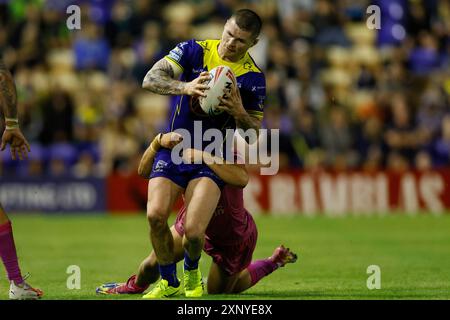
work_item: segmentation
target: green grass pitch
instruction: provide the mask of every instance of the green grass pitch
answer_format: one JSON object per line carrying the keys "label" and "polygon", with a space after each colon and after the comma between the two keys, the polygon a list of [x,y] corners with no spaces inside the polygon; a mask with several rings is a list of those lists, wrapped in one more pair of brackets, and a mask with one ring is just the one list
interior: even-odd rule
{"label": "green grass pitch", "polygon": [[[241,295],[204,296],[203,299],[450,299],[450,215],[436,217],[428,215],[411,216],[398,215],[382,217],[308,218],[298,216],[256,216],[259,234],[254,260],[270,256],[275,247],[282,243],[299,254],[299,261],[278,270]],[[30,283],[44,290],[46,299],[140,299],[140,296],[100,296],[95,294],[95,288],[105,282],[125,281],[137,268],[140,262],[151,250],[148,238],[148,227],[145,216],[114,216],[84,215],[63,216],[37,215],[11,215],[22,272],[31,272]],[[66,282],[69,275],[65,272],[70,264],[81,267],[81,289],[67,290]],[[378,265],[381,270],[381,289],[369,290],[366,285],[368,265]],[[0,274],[0,299],[7,299],[8,283],[3,270]],[[203,253],[201,261],[201,269],[206,277],[211,259]],[[181,277],[181,263],[178,269]]]}

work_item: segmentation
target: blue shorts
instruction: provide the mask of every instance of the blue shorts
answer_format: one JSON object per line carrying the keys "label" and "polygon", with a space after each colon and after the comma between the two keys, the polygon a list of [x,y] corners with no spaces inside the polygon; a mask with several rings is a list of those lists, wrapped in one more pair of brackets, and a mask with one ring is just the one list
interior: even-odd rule
{"label": "blue shorts", "polygon": [[160,177],[164,177],[169,179],[181,187],[185,189],[191,180],[201,177],[208,177],[214,181],[221,191],[225,184],[206,164],[186,164],[182,163],[178,165],[174,164],[171,159],[171,150],[163,148],[158,151],[155,157],[151,173],[149,178]]}

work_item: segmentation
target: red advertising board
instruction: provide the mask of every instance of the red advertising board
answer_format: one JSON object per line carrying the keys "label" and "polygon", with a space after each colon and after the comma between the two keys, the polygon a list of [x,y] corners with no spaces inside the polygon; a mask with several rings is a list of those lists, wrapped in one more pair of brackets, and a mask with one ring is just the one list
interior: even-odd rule
{"label": "red advertising board", "polygon": [[293,213],[300,213],[306,215],[326,214],[336,216],[348,214],[362,215],[369,214],[380,214],[400,212],[410,213],[427,212],[438,214],[450,211],[450,169],[436,171],[416,172],[410,171],[401,173],[384,171],[368,173],[358,171],[334,173],[326,172],[313,173],[307,172],[288,172],[280,173],[275,176],[263,176],[253,175],[244,193],[246,207],[253,212],[264,212],[276,214]]}
{"label": "red advertising board", "polygon": [[[450,212],[450,169],[422,172],[407,171],[403,173],[384,171],[369,173],[359,171],[334,173],[330,172],[315,172],[295,171],[281,172],[274,176],[251,175],[250,182],[244,191],[246,208],[255,213],[263,212],[270,214],[301,214],[310,216],[320,214],[335,216],[350,214],[359,215],[380,215],[388,213],[409,213],[428,212],[432,214],[438,214]],[[146,205],[148,180],[143,179],[136,175],[130,176],[113,175],[108,178],[107,187],[107,210],[114,212],[124,212],[145,211]],[[178,202],[175,209],[182,203]]]}
{"label": "red advertising board", "polygon": [[[140,177],[136,174],[134,175],[112,174],[107,179],[106,189],[107,193],[106,206],[108,211],[112,213],[127,214],[132,214],[138,212],[146,212],[147,196],[147,192],[148,180]],[[180,200],[174,205],[174,210],[178,210],[182,206],[182,201]]]}

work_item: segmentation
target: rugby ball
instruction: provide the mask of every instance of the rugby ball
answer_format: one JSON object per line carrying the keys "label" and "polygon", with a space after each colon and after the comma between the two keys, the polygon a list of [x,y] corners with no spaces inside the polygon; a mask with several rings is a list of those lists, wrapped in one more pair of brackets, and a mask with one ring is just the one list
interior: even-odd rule
{"label": "rugby ball", "polygon": [[201,108],[206,114],[210,116],[214,116],[219,114],[223,112],[223,110],[218,110],[217,107],[220,103],[219,97],[226,96],[231,92],[232,86],[236,84],[236,80],[235,76],[233,72],[230,67],[224,66],[218,66],[210,71],[211,78],[207,84],[208,86],[208,90],[206,90],[206,97],[199,98],[199,103]]}

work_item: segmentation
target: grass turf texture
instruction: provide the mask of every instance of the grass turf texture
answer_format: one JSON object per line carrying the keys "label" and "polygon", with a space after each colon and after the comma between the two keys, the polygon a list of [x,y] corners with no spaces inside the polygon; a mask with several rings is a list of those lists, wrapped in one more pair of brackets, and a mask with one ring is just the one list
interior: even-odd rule
{"label": "grass turf texture", "polygon": [[[297,216],[290,217],[256,216],[259,233],[254,259],[264,258],[271,255],[274,248],[282,243],[299,254],[299,261],[278,270],[241,295],[206,295],[201,299],[450,299],[450,215],[441,217],[425,216],[414,217],[398,215],[384,217],[308,218]],[[107,296],[95,294],[95,288],[105,282],[123,282],[136,271],[140,262],[150,251],[147,222],[144,215],[136,216],[39,216],[11,215],[22,272],[31,272],[30,283],[44,290],[46,299],[140,299],[141,295],[123,295]],[[81,290],[67,290],[66,282],[69,275],[66,271],[69,265],[78,265],[81,269]],[[370,275],[366,273],[368,265],[378,265],[381,269],[381,290],[369,290],[365,284]],[[0,283],[0,299],[7,299],[8,284],[3,271]],[[203,253],[200,264],[203,275],[207,276],[211,259]],[[181,262],[178,266],[178,276],[182,279]]]}

